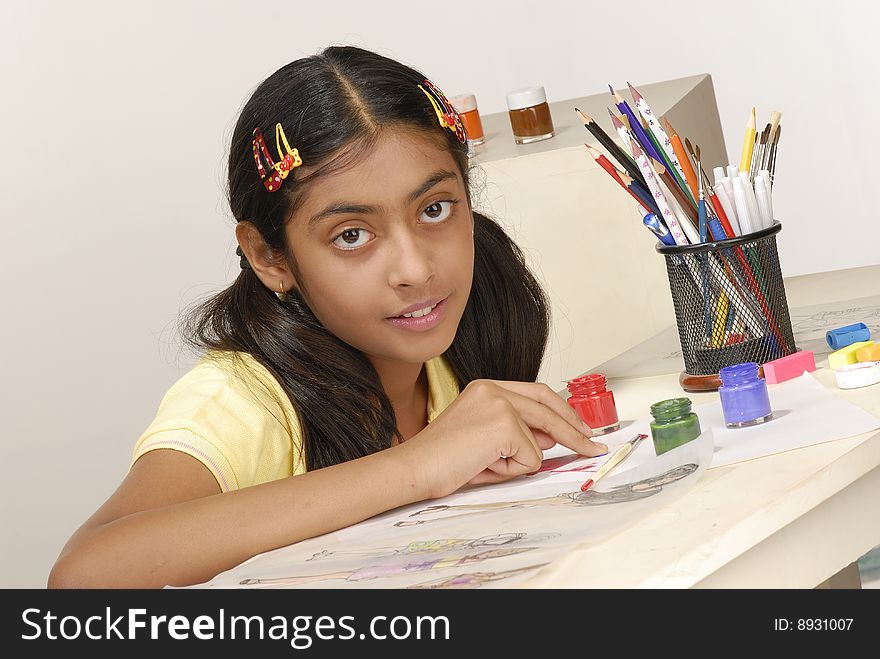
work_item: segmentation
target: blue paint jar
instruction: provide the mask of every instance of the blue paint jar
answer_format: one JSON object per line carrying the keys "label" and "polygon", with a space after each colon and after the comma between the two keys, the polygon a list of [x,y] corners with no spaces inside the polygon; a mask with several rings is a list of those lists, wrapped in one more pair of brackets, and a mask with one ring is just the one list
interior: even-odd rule
{"label": "blue paint jar", "polygon": [[772,412],[765,380],[758,376],[759,367],[757,363],[749,362],[722,368],[719,373],[722,383],[718,390],[720,396],[726,427],[735,428],[750,426],[766,422],[772,418]]}

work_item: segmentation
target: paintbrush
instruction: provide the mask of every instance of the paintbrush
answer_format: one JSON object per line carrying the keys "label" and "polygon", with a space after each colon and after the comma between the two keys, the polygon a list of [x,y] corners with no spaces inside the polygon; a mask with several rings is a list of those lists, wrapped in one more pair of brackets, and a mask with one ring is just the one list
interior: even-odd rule
{"label": "paintbrush", "polygon": [[591,488],[597,482],[621,463],[630,455],[641,441],[648,436],[644,434],[638,434],[614,452],[591,477],[581,486],[580,491],[585,492]]}

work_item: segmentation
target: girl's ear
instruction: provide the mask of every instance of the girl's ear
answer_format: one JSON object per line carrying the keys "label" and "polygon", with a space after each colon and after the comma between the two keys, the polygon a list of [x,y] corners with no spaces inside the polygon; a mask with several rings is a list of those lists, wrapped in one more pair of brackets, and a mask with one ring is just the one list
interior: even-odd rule
{"label": "girl's ear", "polygon": [[260,280],[269,290],[283,295],[296,287],[295,279],[284,259],[279,259],[276,253],[263,239],[259,231],[253,223],[246,221],[242,221],[236,224],[235,232],[238,243],[252,269]]}

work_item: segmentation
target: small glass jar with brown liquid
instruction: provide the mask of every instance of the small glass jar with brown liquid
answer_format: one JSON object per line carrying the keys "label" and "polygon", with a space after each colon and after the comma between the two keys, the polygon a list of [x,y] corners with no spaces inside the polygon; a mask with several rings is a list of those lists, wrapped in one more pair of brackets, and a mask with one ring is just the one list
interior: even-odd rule
{"label": "small glass jar with brown liquid", "polygon": [[539,141],[553,137],[555,133],[545,91],[542,86],[533,86],[515,90],[507,94],[507,103],[514,139],[517,144],[525,144]]}

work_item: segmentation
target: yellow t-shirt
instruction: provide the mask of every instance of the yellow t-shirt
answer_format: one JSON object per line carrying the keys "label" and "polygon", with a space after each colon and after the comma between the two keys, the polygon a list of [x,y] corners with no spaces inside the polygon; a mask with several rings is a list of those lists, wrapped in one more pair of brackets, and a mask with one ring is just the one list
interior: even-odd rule
{"label": "yellow t-shirt", "polygon": [[[212,473],[224,492],[303,473],[306,469],[301,427],[296,413],[287,396],[274,376],[247,352],[208,351],[195,366],[169,389],[161,401],[157,415],[136,443],[130,465],[147,452],[156,449],[172,449],[182,451],[202,462]],[[440,356],[425,362],[428,385],[427,413],[430,424],[460,393],[455,376],[444,358]]]}

